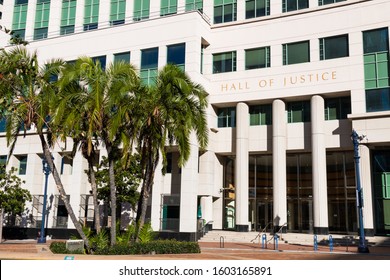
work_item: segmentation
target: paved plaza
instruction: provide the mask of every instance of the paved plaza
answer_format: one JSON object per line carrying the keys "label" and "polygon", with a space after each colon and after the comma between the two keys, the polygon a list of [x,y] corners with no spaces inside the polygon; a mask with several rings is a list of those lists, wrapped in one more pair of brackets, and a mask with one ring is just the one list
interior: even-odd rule
{"label": "paved plaza", "polygon": [[222,249],[221,243],[205,242],[200,242],[201,253],[197,254],[153,255],[116,255],[112,256],[67,254],[53,254],[49,249],[49,243],[43,244],[37,244],[35,240],[27,240],[23,241],[7,241],[0,244],[0,260],[63,260],[67,257],[71,257],[75,260],[390,260],[390,247],[373,246],[369,247],[369,253],[357,253],[357,246],[335,246],[332,251],[329,246],[318,246],[318,250],[315,251],[313,246],[290,244],[280,244],[275,249],[273,244],[269,244],[267,248],[262,248],[261,244],[245,243],[225,243]]}

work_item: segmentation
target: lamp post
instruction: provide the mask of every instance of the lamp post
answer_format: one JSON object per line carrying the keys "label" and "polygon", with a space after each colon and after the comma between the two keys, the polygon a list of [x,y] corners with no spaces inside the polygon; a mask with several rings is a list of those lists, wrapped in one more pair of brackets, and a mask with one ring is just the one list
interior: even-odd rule
{"label": "lamp post", "polygon": [[48,177],[51,171],[50,167],[47,162],[45,158],[43,156],[42,162],[43,168],[43,172],[45,176],[45,183],[43,201],[43,207],[42,214],[41,229],[40,236],[38,240],[38,243],[46,243],[45,228],[46,209],[47,197],[47,193]]}
{"label": "lamp post", "polygon": [[358,150],[359,145],[359,141],[360,141],[365,137],[363,136],[359,136],[355,130],[353,130],[352,135],[351,134],[354,147],[355,172],[356,176],[356,190],[357,202],[357,206],[359,221],[359,239],[358,252],[363,253],[369,253],[369,250],[365,241],[365,237],[363,219],[363,195],[361,186],[360,175],[360,163],[359,148]]}

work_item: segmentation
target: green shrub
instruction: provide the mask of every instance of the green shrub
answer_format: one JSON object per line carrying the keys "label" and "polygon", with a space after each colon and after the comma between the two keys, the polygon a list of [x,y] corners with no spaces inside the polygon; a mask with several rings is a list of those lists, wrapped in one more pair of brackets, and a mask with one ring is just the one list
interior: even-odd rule
{"label": "green shrub", "polygon": [[157,254],[181,254],[196,253],[200,253],[200,248],[197,242],[189,242],[173,240],[156,240],[156,241],[133,243],[131,245],[123,244],[117,244],[114,246],[100,250],[95,251],[95,254],[104,255],[127,255],[146,254],[150,254],[153,252]]}
{"label": "green shrub", "polygon": [[[94,254],[99,255],[127,255],[150,254],[153,252],[157,254],[179,254],[200,253],[200,248],[197,242],[193,242],[179,241],[173,239],[171,240],[158,240],[147,242],[143,242],[128,244],[117,244],[111,247],[107,246],[100,246],[95,248]],[[51,251],[56,254],[79,254],[83,252],[74,252],[76,251],[69,252],[66,248],[66,242],[52,242],[50,246]]]}
{"label": "green shrub", "polygon": [[61,242],[55,241],[50,244],[50,247],[49,247],[52,252],[56,254],[65,254],[67,253],[66,244],[65,242]]}

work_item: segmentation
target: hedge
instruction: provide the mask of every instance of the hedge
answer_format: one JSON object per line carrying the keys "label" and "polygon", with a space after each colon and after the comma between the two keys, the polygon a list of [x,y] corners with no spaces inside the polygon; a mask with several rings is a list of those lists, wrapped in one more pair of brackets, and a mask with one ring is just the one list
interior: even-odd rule
{"label": "hedge", "polygon": [[[156,240],[152,241],[143,243],[133,243],[129,245],[123,245],[117,244],[111,247],[95,251],[94,254],[99,255],[126,255],[149,254],[181,254],[196,253],[200,253],[200,248],[197,242],[191,242],[172,240]],[[81,252],[74,252],[76,251],[69,252],[66,248],[65,242],[53,242],[50,246],[51,252],[59,254],[63,254],[74,253],[72,254],[83,253]]]}

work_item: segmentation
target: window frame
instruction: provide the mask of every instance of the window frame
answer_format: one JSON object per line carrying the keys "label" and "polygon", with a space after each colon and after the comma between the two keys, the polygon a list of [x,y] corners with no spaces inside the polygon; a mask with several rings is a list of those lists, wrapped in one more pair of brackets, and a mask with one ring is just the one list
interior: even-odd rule
{"label": "window frame", "polygon": [[[320,60],[326,60],[340,58],[345,57],[349,57],[349,38],[348,34],[342,34],[344,35],[339,35],[321,38],[319,39],[320,47]],[[329,57],[329,53],[327,57],[327,49],[329,48],[333,49],[334,48],[339,49],[340,47],[340,43],[338,42],[336,43],[335,41],[340,38],[344,38],[346,44],[347,45],[343,46],[345,53],[341,55],[334,55]]]}
{"label": "window frame", "polygon": [[[236,70],[237,58],[236,51],[232,51],[228,52],[216,53],[212,55],[213,63],[213,74],[225,73],[232,72],[236,72],[237,68]],[[223,57],[228,55],[231,55],[231,59],[225,58],[227,59],[223,59],[217,60],[215,59],[219,56]],[[220,71],[217,71],[215,65],[219,60],[221,63],[220,67]],[[230,66],[228,66],[227,61],[228,61],[231,60]]]}
{"label": "window frame", "polygon": [[[283,65],[291,65],[295,64],[306,63],[310,62],[310,41],[308,40],[304,41],[302,41],[284,44],[283,45]],[[291,61],[291,58],[289,52],[289,48],[300,45],[300,44],[303,45],[303,44],[307,44],[307,60],[299,60],[299,62],[297,58],[294,58],[293,62],[289,62]],[[300,50],[294,50],[292,51],[300,54],[303,52]]]}

